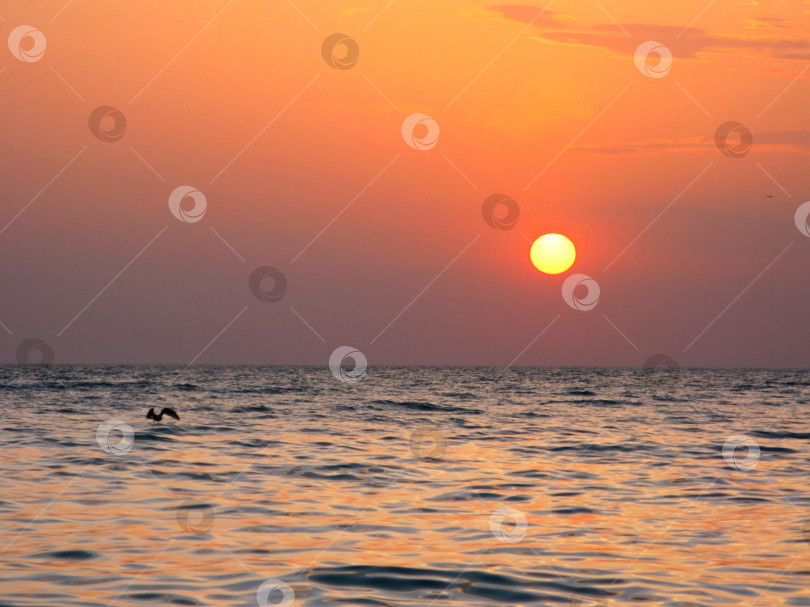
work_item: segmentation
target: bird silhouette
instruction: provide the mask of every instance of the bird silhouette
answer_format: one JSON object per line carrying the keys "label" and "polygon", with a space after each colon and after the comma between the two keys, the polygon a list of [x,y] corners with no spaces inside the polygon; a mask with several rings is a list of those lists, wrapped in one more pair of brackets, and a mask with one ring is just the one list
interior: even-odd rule
{"label": "bird silhouette", "polygon": [[150,408],[150,409],[146,416],[147,419],[151,419],[159,423],[162,419],[164,414],[175,419],[179,421],[179,416],[172,408],[164,407],[161,412],[156,414],[154,411],[154,408]]}

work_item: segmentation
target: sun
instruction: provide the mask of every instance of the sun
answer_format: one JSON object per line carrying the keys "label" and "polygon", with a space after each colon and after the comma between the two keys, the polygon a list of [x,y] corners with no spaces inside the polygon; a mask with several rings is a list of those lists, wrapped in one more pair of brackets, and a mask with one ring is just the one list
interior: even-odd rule
{"label": "sun", "polygon": [[530,253],[531,262],[539,271],[549,274],[559,274],[569,269],[574,263],[576,256],[576,251],[572,241],[562,234],[550,233],[540,237],[533,243]]}

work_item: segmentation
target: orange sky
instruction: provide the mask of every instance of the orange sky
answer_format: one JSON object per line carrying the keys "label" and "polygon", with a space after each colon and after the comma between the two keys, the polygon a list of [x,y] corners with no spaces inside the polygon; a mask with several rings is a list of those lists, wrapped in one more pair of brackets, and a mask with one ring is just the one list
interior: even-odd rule
{"label": "orange sky", "polygon": [[[0,209],[1,358],[10,363],[21,340],[36,336],[52,345],[57,362],[325,363],[336,346],[352,344],[376,364],[635,365],[663,351],[683,365],[808,366],[807,273],[810,242],[794,225],[794,211],[806,199],[808,152],[810,148],[808,2],[687,1],[666,5],[613,0],[543,4],[397,0],[355,5],[328,1],[185,0],[151,1],[61,0],[35,3],[0,2],[0,27],[7,36],[24,24],[42,31],[48,45],[38,62],[19,61],[5,45],[0,63],[4,187]],[[577,246],[578,259],[568,274],[542,275],[528,263],[530,241],[549,231],[567,234]],[[573,310],[561,297],[563,282],[572,273],[587,274],[600,284],[600,303],[588,312]],[[281,302],[261,303],[248,290],[248,276],[258,265],[279,268],[289,285]],[[168,209],[169,194],[181,185],[192,185],[206,195],[207,211],[198,223],[181,223]],[[423,151],[406,146],[400,131],[405,117],[418,112],[432,117],[441,131],[435,148]],[[644,76],[633,61],[636,48],[650,39],[668,47],[673,55],[671,70],[661,79]],[[511,230],[492,229],[481,217],[482,201],[499,192],[517,201],[521,218]],[[118,142],[101,142],[88,129],[88,116],[100,105],[113,106],[126,117],[126,131]],[[336,31],[355,39],[360,55],[352,69],[334,69],[321,56],[321,42]],[[727,157],[713,143],[718,126],[736,120],[753,133],[752,149],[742,158]]]}

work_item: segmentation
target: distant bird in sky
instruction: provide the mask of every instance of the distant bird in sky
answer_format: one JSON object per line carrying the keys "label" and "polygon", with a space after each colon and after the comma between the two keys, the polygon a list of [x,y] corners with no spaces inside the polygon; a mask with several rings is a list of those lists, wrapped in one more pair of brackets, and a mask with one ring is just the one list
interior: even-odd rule
{"label": "distant bird in sky", "polygon": [[774,198],[774,195],[766,195],[765,197],[766,199],[770,199]]}
{"label": "distant bird in sky", "polygon": [[150,408],[150,409],[146,416],[147,419],[151,419],[159,423],[162,419],[164,414],[175,419],[179,421],[179,415],[172,409],[167,407],[163,408],[161,412],[157,414],[154,412],[154,408]]}

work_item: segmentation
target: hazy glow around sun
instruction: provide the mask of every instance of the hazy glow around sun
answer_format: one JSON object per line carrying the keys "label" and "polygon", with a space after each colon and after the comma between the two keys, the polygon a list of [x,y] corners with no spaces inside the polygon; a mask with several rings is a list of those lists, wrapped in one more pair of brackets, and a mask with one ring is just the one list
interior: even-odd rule
{"label": "hazy glow around sun", "polygon": [[549,274],[559,274],[569,269],[574,263],[576,256],[576,251],[572,241],[563,235],[554,233],[550,233],[540,237],[533,243],[530,253],[530,257],[533,264],[539,271]]}

